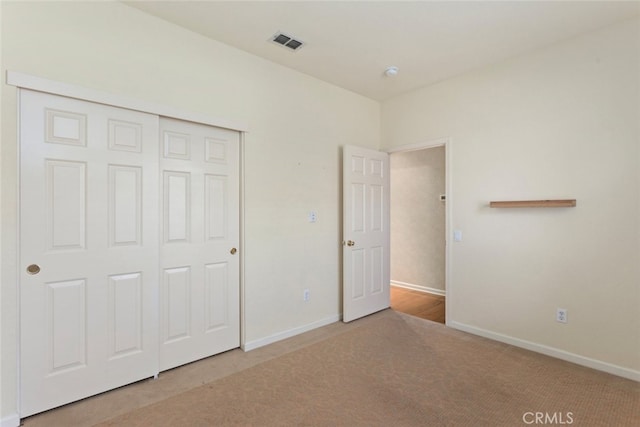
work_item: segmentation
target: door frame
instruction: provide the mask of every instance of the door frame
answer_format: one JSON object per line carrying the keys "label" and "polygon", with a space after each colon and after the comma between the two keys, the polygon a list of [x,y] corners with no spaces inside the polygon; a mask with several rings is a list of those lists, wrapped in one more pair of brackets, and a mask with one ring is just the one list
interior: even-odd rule
{"label": "door frame", "polygon": [[384,151],[389,154],[415,151],[432,148],[444,147],[445,153],[445,254],[445,324],[449,326],[453,318],[451,311],[451,298],[453,294],[451,287],[451,272],[452,266],[451,259],[453,238],[451,229],[452,219],[453,194],[452,187],[451,167],[452,159],[452,142],[450,136],[441,138],[385,149]]}
{"label": "door frame", "polygon": [[[245,328],[245,258],[244,254],[245,242],[245,154],[245,133],[249,131],[248,125],[246,121],[218,118],[199,113],[182,110],[166,105],[158,104],[70,84],[12,71],[7,71],[6,80],[7,84],[17,88],[17,106],[20,107],[20,93],[22,89],[26,89],[135,111],[223,128],[239,132],[239,162],[238,166],[239,182],[239,226],[240,258],[239,275],[240,309],[240,348],[244,350],[246,337]],[[20,373],[20,331],[16,335],[16,372]],[[20,281],[17,280],[16,318],[20,320]],[[19,195],[20,187],[20,158],[18,154],[15,160],[17,164],[16,188]],[[19,224],[17,224],[16,239],[16,253],[20,253],[20,245]],[[16,396],[20,396],[20,378],[17,374]],[[17,218],[21,217],[19,204],[16,210]],[[21,402],[18,397],[17,408],[19,414]],[[16,263],[16,274],[19,267],[19,259]]]}

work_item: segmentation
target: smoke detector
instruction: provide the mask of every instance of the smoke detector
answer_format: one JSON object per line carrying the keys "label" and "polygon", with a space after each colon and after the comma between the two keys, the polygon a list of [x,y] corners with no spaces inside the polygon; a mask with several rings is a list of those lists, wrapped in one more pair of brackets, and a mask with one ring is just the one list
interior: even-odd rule
{"label": "smoke detector", "polygon": [[397,76],[399,70],[398,67],[394,66],[389,66],[391,67],[386,68],[384,72],[384,75],[387,77],[393,77]]}
{"label": "smoke detector", "polygon": [[305,43],[281,32],[278,32],[269,39],[274,43],[287,48],[293,51],[300,49],[303,45]]}

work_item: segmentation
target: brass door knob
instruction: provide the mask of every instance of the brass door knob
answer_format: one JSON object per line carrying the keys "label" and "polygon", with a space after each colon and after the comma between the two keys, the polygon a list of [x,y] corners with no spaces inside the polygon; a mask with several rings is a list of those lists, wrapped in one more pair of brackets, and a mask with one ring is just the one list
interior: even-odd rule
{"label": "brass door knob", "polygon": [[231,248],[230,252],[233,256],[237,251],[237,249],[235,248]]}
{"label": "brass door knob", "polygon": [[40,271],[40,267],[36,264],[30,264],[26,269],[27,273],[31,275],[35,275],[39,273]]}
{"label": "brass door knob", "polygon": [[345,242],[346,247],[347,246],[350,246],[351,247],[355,245],[355,242],[351,240],[349,240]]}

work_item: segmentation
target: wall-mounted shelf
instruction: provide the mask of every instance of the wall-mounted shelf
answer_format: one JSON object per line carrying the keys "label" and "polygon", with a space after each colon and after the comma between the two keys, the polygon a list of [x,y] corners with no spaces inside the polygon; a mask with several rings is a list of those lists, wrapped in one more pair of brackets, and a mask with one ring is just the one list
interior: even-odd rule
{"label": "wall-mounted shelf", "polygon": [[512,201],[491,201],[489,205],[492,208],[520,208],[543,207],[576,207],[576,199],[562,199],[560,200],[534,200]]}

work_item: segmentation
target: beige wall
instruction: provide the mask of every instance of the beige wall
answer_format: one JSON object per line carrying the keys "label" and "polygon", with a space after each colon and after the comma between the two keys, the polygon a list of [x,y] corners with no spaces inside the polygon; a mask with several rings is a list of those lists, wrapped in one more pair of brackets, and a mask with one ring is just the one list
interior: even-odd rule
{"label": "beige wall", "polygon": [[[451,136],[450,155],[452,229],[463,230],[463,242],[452,242],[448,303],[451,324],[497,337],[511,338],[543,348],[551,348],[621,367],[640,378],[640,130],[640,21],[632,20],[589,34],[383,102],[383,147],[388,148]],[[551,199],[555,198],[577,198],[577,208],[545,209],[491,209],[486,206],[490,200]],[[555,312],[557,307],[568,309],[569,324],[556,323]]]}
{"label": "beige wall", "polygon": [[392,153],[390,158],[391,196],[391,282],[401,282],[417,289],[421,288],[428,291],[445,291],[445,203],[439,200],[440,195],[445,193],[445,147],[441,146],[416,151]]}
{"label": "beige wall", "polygon": [[[249,130],[246,140],[246,340],[251,342],[336,317],[340,314],[340,147],[346,143],[375,148],[379,147],[380,127],[380,105],[376,102],[189,32],[120,3],[78,2],[54,3],[2,2],[2,71],[11,70],[218,117],[248,122]],[[0,419],[16,412],[16,338],[17,334],[16,285],[16,88],[2,85],[2,236],[1,292],[2,314],[2,405]],[[307,212],[317,210],[319,221],[313,225],[307,221]],[[311,290],[311,301],[301,304],[304,288]]]}
{"label": "beige wall", "polygon": [[[640,35],[637,21],[615,26],[393,99],[383,104],[383,147],[393,147],[451,135],[452,227],[464,231],[464,240],[451,246],[450,308],[454,323],[581,355],[636,371],[640,370],[640,312],[640,185],[638,56]],[[63,3],[0,2],[2,74],[8,69],[223,118],[249,122],[246,144],[246,277],[247,341],[253,341],[337,316],[340,311],[340,146],[346,143],[375,148],[380,146],[380,104],[189,32],[118,3],[83,2]],[[1,234],[0,295],[2,326],[0,419],[16,412],[17,283],[16,278],[16,88],[1,85]],[[578,208],[512,211],[487,209],[488,200],[577,197]],[[553,321],[556,306],[569,309],[569,323],[563,326]],[[305,215],[311,209],[318,211],[319,221],[309,225]],[[300,305],[303,288],[311,289],[312,301]]]}

